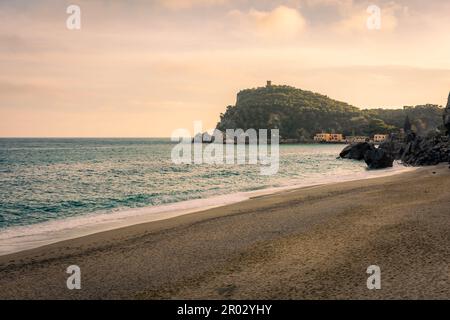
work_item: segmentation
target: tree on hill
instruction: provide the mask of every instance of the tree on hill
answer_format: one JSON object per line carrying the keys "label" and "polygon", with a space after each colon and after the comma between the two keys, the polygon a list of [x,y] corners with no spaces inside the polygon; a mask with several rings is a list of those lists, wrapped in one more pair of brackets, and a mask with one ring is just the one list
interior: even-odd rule
{"label": "tree on hill", "polygon": [[402,109],[378,109],[362,110],[349,104],[331,99],[327,96],[287,86],[272,86],[243,90],[238,93],[236,105],[227,107],[225,113],[221,114],[217,129],[224,131],[228,129],[266,129],[279,128],[281,138],[303,141],[310,140],[317,132],[334,132],[346,135],[372,135],[378,133],[384,133],[399,132],[403,126],[406,115],[413,119],[412,124],[425,132],[434,129],[441,124],[443,111],[441,107],[434,105],[428,105],[412,107],[406,107]]}
{"label": "tree on hill", "polygon": [[411,131],[412,127],[410,120],[408,115],[406,115],[406,116],[403,128],[405,133],[407,133]]}

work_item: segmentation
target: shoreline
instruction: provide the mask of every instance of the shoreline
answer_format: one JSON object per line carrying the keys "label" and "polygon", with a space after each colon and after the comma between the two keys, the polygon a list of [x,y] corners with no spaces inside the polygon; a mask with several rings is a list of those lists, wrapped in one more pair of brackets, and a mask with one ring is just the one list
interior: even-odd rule
{"label": "shoreline", "polygon": [[[0,298],[7,299],[385,299],[448,299],[450,295],[450,279],[448,271],[450,260],[450,217],[448,213],[450,202],[450,171],[447,165],[420,168],[406,174],[310,187],[257,197],[243,202],[155,222],[140,224],[57,243],[34,249],[0,257]],[[66,290],[66,267],[74,264],[80,266],[82,273],[82,290]],[[368,290],[366,268],[374,264],[380,266],[382,271],[382,290]]]}
{"label": "shoreline", "polygon": [[205,198],[189,200],[161,205],[160,206],[124,209],[111,212],[96,212],[78,216],[52,220],[47,222],[30,225],[10,227],[0,231],[0,257],[20,252],[34,249],[61,242],[91,235],[98,233],[129,227],[140,224],[154,222],[178,217],[243,202],[256,197],[271,195],[283,192],[311,187],[336,184],[337,183],[385,177],[401,174],[417,170],[419,168],[403,166],[397,163],[394,168],[379,170],[367,170],[350,175],[327,177],[321,181],[307,182],[300,184],[288,184],[276,187],[272,187],[221,195],[217,195]]}

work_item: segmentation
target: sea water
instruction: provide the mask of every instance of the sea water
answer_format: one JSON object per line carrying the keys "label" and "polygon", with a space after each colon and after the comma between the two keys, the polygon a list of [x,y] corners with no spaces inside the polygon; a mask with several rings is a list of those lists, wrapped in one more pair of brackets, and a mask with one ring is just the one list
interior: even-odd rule
{"label": "sea water", "polygon": [[280,145],[280,168],[277,174],[270,176],[261,176],[259,165],[224,164],[220,165],[198,164],[174,164],[171,159],[171,151],[174,146],[169,139],[9,139],[0,139],[0,254],[24,249],[121,225],[162,219],[197,210],[231,203],[248,199],[251,195],[269,193],[278,188],[286,188],[319,184],[390,174],[405,169],[398,164],[392,169],[377,171],[368,171],[364,162],[336,159],[344,145]]}

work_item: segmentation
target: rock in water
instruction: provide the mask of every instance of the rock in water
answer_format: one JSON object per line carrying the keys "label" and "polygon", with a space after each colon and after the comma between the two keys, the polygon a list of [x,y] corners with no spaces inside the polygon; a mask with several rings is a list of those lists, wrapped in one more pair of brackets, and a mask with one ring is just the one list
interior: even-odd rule
{"label": "rock in water", "polygon": [[369,150],[365,153],[364,158],[365,161],[369,168],[370,169],[381,169],[391,167],[393,166],[394,156],[385,150],[383,149],[378,148],[378,149]]}
{"label": "rock in water", "polygon": [[192,138],[192,143],[213,143],[214,141],[214,136],[213,136],[206,132],[202,133],[199,133],[194,136],[194,138]]}
{"label": "rock in water", "polygon": [[359,160],[363,160],[366,152],[371,150],[375,150],[375,149],[374,145],[367,142],[360,142],[362,143],[357,143],[350,145],[346,147],[341,151],[340,156],[341,158]]}

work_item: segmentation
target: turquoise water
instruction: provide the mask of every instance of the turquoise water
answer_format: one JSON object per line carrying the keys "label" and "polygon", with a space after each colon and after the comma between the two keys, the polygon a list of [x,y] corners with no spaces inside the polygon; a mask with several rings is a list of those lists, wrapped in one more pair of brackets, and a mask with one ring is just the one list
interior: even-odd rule
{"label": "turquoise water", "polygon": [[260,176],[260,165],[174,165],[170,158],[173,145],[168,139],[0,139],[0,229],[16,226],[24,226],[52,220],[98,212],[114,212],[119,210],[159,205],[220,195],[300,183],[305,181],[322,182],[327,179],[335,180],[344,175],[350,175],[366,171],[364,163],[353,161],[335,159],[343,145],[280,145],[280,166],[278,174],[271,176]]}

